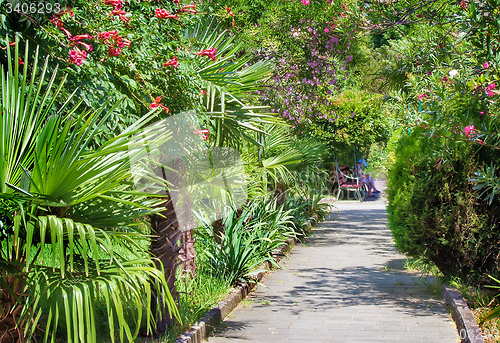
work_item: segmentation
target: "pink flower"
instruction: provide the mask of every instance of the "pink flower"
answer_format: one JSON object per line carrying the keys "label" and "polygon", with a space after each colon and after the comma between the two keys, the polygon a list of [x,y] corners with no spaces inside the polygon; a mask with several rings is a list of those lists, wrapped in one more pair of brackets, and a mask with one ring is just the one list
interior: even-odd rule
{"label": "pink flower", "polygon": [[59,28],[65,33],[69,40],[70,39],[72,38],[72,34],[65,28],[63,27]]}
{"label": "pink flower", "polygon": [[156,109],[154,108],[160,107],[164,109],[167,114],[169,111],[169,109],[167,107],[160,103],[160,102],[162,98],[160,97],[156,97],[154,102],[150,104],[150,109]]}
{"label": "pink flower", "polygon": [[86,51],[82,51],[77,48],[75,48],[69,52],[69,62],[80,66],[87,57],[87,53]]}
{"label": "pink flower", "polygon": [[447,82],[448,80],[449,79],[445,76],[440,80],[443,82]]}
{"label": "pink flower", "polygon": [[489,63],[488,62],[484,62],[483,65],[483,67],[484,69],[488,69],[489,67]]}
{"label": "pink flower", "polygon": [[116,9],[121,9],[122,6],[121,1],[122,0],[105,0],[105,4],[107,5],[111,5],[112,6]]}
{"label": "pink flower", "polygon": [[205,90],[201,89],[200,91],[203,95],[207,95],[207,92]]}
{"label": "pink flower", "polygon": [[176,13],[175,15],[164,9],[156,9],[155,12],[155,14],[157,18],[168,19],[170,18],[178,20],[178,17]]}
{"label": "pink flower", "polygon": [[79,44],[83,46],[88,52],[91,52],[92,50],[92,45],[79,41],[76,43]]}
{"label": "pink flower", "polygon": [[88,34],[83,34],[85,35],[77,35],[71,38],[70,41],[74,42],[77,41],[84,39],[92,39],[92,36]]}
{"label": "pink flower", "polygon": [[472,125],[464,127],[465,136],[467,137],[471,137],[474,133],[474,125]]}
{"label": "pink flower", "polygon": [[210,133],[208,129],[203,129],[205,130],[195,130],[194,132],[195,134],[199,134],[202,135],[204,141],[206,141],[208,138]]}
{"label": "pink flower", "polygon": [[112,57],[116,56],[120,56],[121,52],[121,48],[118,47],[118,48],[109,47],[108,52],[108,56]]}
{"label": "pink flower", "polygon": [[122,38],[124,37],[118,36],[117,35],[113,37],[117,46],[120,48],[126,47],[124,46],[130,47],[131,41],[127,39]]}
{"label": "pink flower", "polygon": [[172,66],[175,68],[178,67],[178,61],[177,57],[174,57],[163,64],[163,67]]}
{"label": "pink flower", "polygon": [[325,28],[324,32],[327,33],[329,32],[329,29],[327,28]]}
{"label": "pink flower", "polygon": [[302,0],[302,4],[305,5],[310,5],[310,1],[308,0]]}
{"label": "pink flower", "polygon": [[115,8],[111,13],[111,15],[115,16],[119,16],[120,20],[124,21],[128,23],[130,19],[129,17],[124,17],[126,16],[124,15],[128,13],[124,11],[117,8]]}
{"label": "pink flower", "polygon": [[207,56],[211,58],[213,62],[216,58],[215,57],[217,51],[213,46],[212,48],[197,52],[198,55],[201,56]]}
{"label": "pink flower", "polygon": [[194,14],[198,13],[196,11],[195,5],[193,2],[193,4],[185,6],[184,5],[181,9],[181,12],[188,12]]}
{"label": "pink flower", "polygon": [[489,97],[493,97],[495,93],[492,91],[496,88],[496,84],[494,83],[491,84],[485,87],[485,90],[487,94]]}
{"label": "pink flower", "polygon": [[421,98],[427,97],[426,93],[424,93],[422,94],[417,96],[418,100],[420,101],[423,99]]}

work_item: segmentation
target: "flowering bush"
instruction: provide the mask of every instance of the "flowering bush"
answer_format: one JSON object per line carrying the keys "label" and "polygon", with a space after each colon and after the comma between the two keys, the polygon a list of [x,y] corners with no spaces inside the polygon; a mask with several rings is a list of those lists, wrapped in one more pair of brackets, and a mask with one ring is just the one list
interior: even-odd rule
{"label": "flowering bush", "polygon": [[[500,238],[495,234],[497,225],[498,199],[493,188],[499,172],[485,166],[499,165],[498,106],[498,37],[492,33],[498,31],[498,16],[490,16],[500,5],[496,0],[489,2],[464,2],[456,5],[434,2],[426,8],[424,4],[397,10],[405,25],[406,36],[388,41],[387,48],[379,49],[386,60],[385,74],[391,82],[393,90],[388,97],[392,100],[391,109],[398,114],[400,124],[406,126],[396,152],[396,162],[389,176],[388,196],[390,203],[388,210],[391,229],[398,247],[403,253],[433,261],[445,275],[458,275],[472,282],[485,281],[485,274],[499,275],[500,267],[497,263],[500,252]],[[366,28],[378,30],[382,27],[392,27],[377,11],[377,21],[365,21]],[[431,7],[441,5],[449,11],[433,11]],[[360,22],[372,15],[356,13]],[[489,202],[476,199],[484,194]],[[392,22],[393,27],[401,24]],[[443,25],[434,26],[437,21]]]}
{"label": "flowering bush", "polygon": [[[196,109],[201,112],[201,99],[199,90],[205,88],[203,80],[198,71],[206,66],[204,55],[208,56],[213,63],[220,57],[213,46],[208,46],[195,36],[185,34],[207,19],[197,15],[197,4],[163,0],[153,2],[113,0],[100,1],[96,0],[87,1],[79,0],[71,2],[71,7],[64,7],[60,13],[37,14],[28,17],[20,13],[4,13],[10,22],[33,23],[16,29],[24,36],[33,40],[46,47],[46,52],[54,56],[64,71],[70,74],[68,90],[79,85],[77,94],[89,106],[98,106],[108,99],[125,99],[107,125],[110,131],[116,131],[124,127],[138,116],[147,112],[158,96],[162,98],[162,104],[167,110],[162,113],[174,113],[188,109]],[[12,39],[14,26],[7,21],[3,28]],[[5,35],[0,40],[0,44],[5,44]],[[0,11],[5,12],[3,7]]]}

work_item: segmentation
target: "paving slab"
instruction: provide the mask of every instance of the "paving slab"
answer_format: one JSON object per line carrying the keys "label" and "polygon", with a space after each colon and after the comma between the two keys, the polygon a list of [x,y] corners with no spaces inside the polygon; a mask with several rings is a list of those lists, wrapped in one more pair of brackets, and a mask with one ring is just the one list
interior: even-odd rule
{"label": "paving slab", "polygon": [[427,285],[433,281],[404,269],[405,257],[397,252],[387,223],[385,199],[381,197],[362,202],[336,202],[334,210],[326,221],[313,230],[313,235],[295,247],[282,263],[283,269],[272,273],[263,279],[263,284],[233,311],[208,339],[208,343],[224,343],[240,341],[255,342],[360,342],[460,342],[455,325],[439,295],[431,293]]}

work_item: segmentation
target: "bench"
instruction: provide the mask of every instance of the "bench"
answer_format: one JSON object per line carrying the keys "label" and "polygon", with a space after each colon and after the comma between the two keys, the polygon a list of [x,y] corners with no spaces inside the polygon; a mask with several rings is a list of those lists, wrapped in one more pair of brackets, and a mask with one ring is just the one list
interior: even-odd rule
{"label": "bench", "polygon": [[[364,201],[363,200],[362,192],[365,193],[363,189],[362,190],[363,184],[359,183],[359,177],[354,177],[347,175],[338,167],[337,163],[335,163],[335,172],[333,176],[334,180],[330,180],[336,182],[338,187],[337,192],[336,199],[340,200],[339,196],[344,189],[347,192],[354,192],[357,196],[360,202]],[[349,196],[346,197],[349,198]]]}

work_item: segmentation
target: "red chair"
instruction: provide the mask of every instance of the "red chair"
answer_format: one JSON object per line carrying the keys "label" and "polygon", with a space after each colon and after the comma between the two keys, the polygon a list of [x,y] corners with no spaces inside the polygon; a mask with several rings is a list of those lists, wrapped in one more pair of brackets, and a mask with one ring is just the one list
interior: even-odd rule
{"label": "red chair", "polygon": [[336,198],[339,200],[339,197],[342,191],[343,190],[355,192],[360,202],[364,201],[361,192],[363,184],[359,184],[359,178],[350,176],[345,174],[338,166],[335,161],[336,173],[336,179],[338,187]]}

